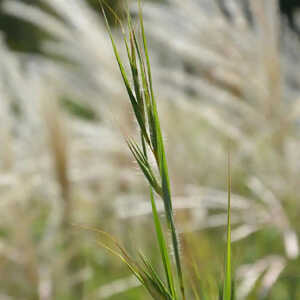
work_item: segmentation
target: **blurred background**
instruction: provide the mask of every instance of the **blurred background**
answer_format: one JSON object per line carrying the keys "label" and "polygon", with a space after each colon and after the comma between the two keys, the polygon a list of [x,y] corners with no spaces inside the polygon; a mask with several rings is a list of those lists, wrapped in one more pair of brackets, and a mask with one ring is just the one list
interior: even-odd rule
{"label": "blurred background", "polygon": [[[137,129],[115,60],[97,0],[0,0],[0,296],[0,300],[32,299],[49,300],[150,299],[122,263],[97,245],[97,234],[80,226],[89,226],[111,232],[134,255],[141,249],[155,261],[159,262],[146,183],[126,146],[124,136],[135,136]],[[166,144],[177,223],[181,239],[186,281],[194,281],[192,260],[198,265],[200,277],[206,280],[210,290],[215,289],[223,276],[227,198],[226,189],[226,159],[229,142],[232,155],[232,224],[233,252],[237,299],[269,299],[275,300],[300,299],[300,260],[299,255],[300,207],[300,21],[298,12],[300,0],[185,0],[142,1],[145,25],[149,43],[155,90]],[[137,1],[108,1],[110,5],[122,19],[128,7],[134,19],[137,14]],[[120,29],[108,9],[108,14],[118,46],[125,58]]]}

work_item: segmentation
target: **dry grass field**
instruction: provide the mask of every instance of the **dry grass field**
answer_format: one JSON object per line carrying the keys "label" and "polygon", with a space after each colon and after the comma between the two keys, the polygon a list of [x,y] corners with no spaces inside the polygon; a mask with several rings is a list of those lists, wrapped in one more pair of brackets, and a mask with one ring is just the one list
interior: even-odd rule
{"label": "dry grass field", "polygon": [[[227,152],[230,144],[231,162],[231,214],[232,266],[236,299],[247,300],[265,299],[272,300],[300,299],[299,217],[300,205],[300,38],[279,15],[277,1],[249,1],[253,23],[249,23],[237,0],[228,1],[232,19],[228,20],[213,0],[187,0],[143,1],[142,8],[153,80],[153,85],[162,136],[161,141],[168,165],[173,208],[170,216],[166,207],[166,194],[150,180],[156,196],[151,205],[148,182],[140,168],[141,155],[137,163],[126,143],[126,136],[138,142],[142,131],[142,142],[147,144],[152,154],[143,162],[164,187],[163,156],[159,144],[148,140],[128,98],[101,11],[92,10],[83,0],[40,0],[48,10],[20,1],[2,0],[2,10],[37,27],[47,34],[41,42],[41,54],[23,53],[10,50],[1,34],[0,44],[0,300],[43,300],[150,299],[150,295],[132,275],[127,266],[100,246],[103,236],[86,228],[97,228],[113,235],[134,258],[141,250],[161,277],[167,271],[161,260],[161,245],[156,241],[157,227],[153,224],[153,202],[157,209],[156,221],[161,220],[170,261],[180,259],[188,299],[219,299],[218,291],[224,277],[224,255],[226,251],[227,197]],[[131,76],[121,29],[117,22],[111,21],[112,35],[127,74]],[[124,11],[128,8],[141,49],[143,44],[138,17],[138,1],[127,1]],[[172,220],[173,211],[179,241],[174,241]],[[183,299],[174,292],[173,298],[152,296],[156,299]],[[148,90],[139,76],[143,96]],[[124,12],[123,24],[128,35],[127,20]],[[134,77],[128,80],[130,86],[135,87]],[[131,144],[131,150],[137,154],[135,144]]]}

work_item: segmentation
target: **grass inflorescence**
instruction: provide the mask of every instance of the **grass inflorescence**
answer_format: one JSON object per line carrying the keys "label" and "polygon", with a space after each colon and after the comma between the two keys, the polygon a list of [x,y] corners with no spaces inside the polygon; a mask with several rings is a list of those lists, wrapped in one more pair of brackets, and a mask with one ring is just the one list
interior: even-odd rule
{"label": "grass inflorescence", "polygon": [[[119,253],[108,247],[110,251],[120,257],[127,265],[143,286],[147,289],[154,299],[187,300],[187,295],[183,272],[179,238],[175,224],[172,203],[172,198],[166,154],[153,86],[151,67],[140,0],[139,2],[139,23],[140,35],[135,31],[130,14],[128,12],[127,25],[128,34],[127,36],[119,18],[120,25],[123,30],[123,37],[131,72],[127,72],[116,45],[104,9],[102,10],[116,59],[140,132],[140,144],[131,138],[127,138],[128,146],[149,184],[151,205],[157,239],[166,280],[160,277],[149,260],[144,255],[140,253],[140,263],[130,258],[123,248],[117,246]],[[231,263],[230,217],[230,168],[228,168],[228,218],[227,251],[225,275],[223,290],[223,296],[220,289],[221,299],[232,300]],[[168,247],[166,236],[156,206],[155,193],[163,200],[166,223],[171,236],[171,248]],[[195,298],[200,299],[198,293],[194,291]],[[155,165],[150,162],[151,157],[154,157]],[[171,258],[174,253],[174,264]]]}

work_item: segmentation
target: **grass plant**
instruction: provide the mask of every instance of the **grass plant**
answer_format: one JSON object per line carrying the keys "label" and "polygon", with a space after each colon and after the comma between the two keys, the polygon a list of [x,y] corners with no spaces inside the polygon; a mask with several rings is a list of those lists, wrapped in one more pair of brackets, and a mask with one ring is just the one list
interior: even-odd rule
{"label": "grass plant", "polygon": [[[228,138],[232,145],[232,170],[231,236],[234,243],[236,294],[239,300],[265,300],[300,299],[299,274],[299,233],[300,158],[299,120],[300,112],[299,39],[277,19],[277,1],[252,1],[253,27],[248,25],[240,8],[241,0],[232,0],[230,7],[234,22],[228,22],[215,6],[215,0],[166,0],[162,1],[146,1],[143,5],[143,21],[147,34],[155,95],[159,90],[159,123],[167,140],[165,144],[172,187],[172,208],[176,213],[177,232],[180,236],[181,261],[187,299],[199,299],[223,298],[224,284],[216,285],[222,281],[217,275],[222,263],[223,242],[222,237],[228,206],[223,173],[218,170],[223,164]],[[61,246],[64,236],[62,222],[69,219],[67,199],[72,201],[71,223],[92,224],[122,239],[128,253],[141,245],[146,259],[160,275],[165,287],[169,288],[165,269],[173,270],[174,288],[181,296],[170,230],[164,218],[164,205],[160,198],[161,179],[155,156],[146,141],[136,139],[143,156],[145,143],[147,159],[153,174],[141,164],[152,183],[152,204],[142,176],[137,176],[130,153],[111,119],[111,111],[129,137],[136,133],[126,97],[105,25],[98,11],[91,10],[83,0],[41,0],[54,14],[36,5],[12,0],[3,0],[1,8],[7,13],[40,28],[50,34],[41,43],[43,56],[16,53],[7,48],[4,39],[0,38],[0,112],[1,116],[0,183],[1,202],[0,243],[0,268],[3,275],[0,285],[1,299],[68,299],[93,299],[129,300],[150,298],[128,274],[126,267],[94,246],[85,232],[73,239],[70,253]],[[125,63],[126,52],[118,26],[114,26],[114,39],[133,96],[137,99],[131,67]],[[149,229],[154,209],[160,222],[154,225],[166,239],[157,252]],[[41,110],[43,100],[58,103],[55,113],[45,122],[46,115]],[[144,90],[139,55],[135,50],[140,90]],[[142,37],[135,33],[147,72],[147,66]],[[157,262],[167,250],[170,262],[157,267]],[[130,7],[133,18],[138,15],[135,0]],[[152,146],[146,111],[145,128]],[[74,287],[84,284],[84,297]],[[87,119],[82,118],[82,110],[93,112]],[[68,271],[69,261],[80,266]],[[128,50],[132,53],[129,29]],[[143,258],[137,261],[146,269]],[[129,242],[134,235],[134,243]],[[190,247],[191,257],[187,255]]]}
{"label": "grass plant", "polygon": [[[139,0],[139,21],[140,37],[136,32],[129,13],[127,25],[128,37],[120,20],[120,25],[123,30],[123,37],[131,73],[127,72],[118,50],[107,18],[102,6],[102,10],[115,56],[139,129],[141,141],[140,145],[131,138],[127,138],[127,143],[130,150],[149,184],[151,205],[156,234],[165,276],[165,280],[160,277],[149,260],[144,255],[140,253],[140,263],[132,260],[123,248],[119,244],[115,243],[120,252],[115,252],[111,247],[103,246],[121,258],[154,299],[160,299],[175,300],[179,299],[186,300],[187,296],[183,274],[183,270],[180,252],[180,243],[174,219],[170,182],[164,143],[153,86],[151,66],[144,26],[141,2]],[[226,264],[222,300],[232,300],[231,264],[231,240],[230,217],[230,190],[231,186],[230,171],[230,157],[228,157],[228,208],[227,231],[227,241]],[[154,193],[163,201],[166,225],[171,237],[171,250],[168,246],[168,242],[157,209]],[[175,263],[172,263],[171,254],[173,252]],[[194,297],[199,299],[199,295],[194,291]],[[151,162],[151,155],[154,159],[155,167]]]}

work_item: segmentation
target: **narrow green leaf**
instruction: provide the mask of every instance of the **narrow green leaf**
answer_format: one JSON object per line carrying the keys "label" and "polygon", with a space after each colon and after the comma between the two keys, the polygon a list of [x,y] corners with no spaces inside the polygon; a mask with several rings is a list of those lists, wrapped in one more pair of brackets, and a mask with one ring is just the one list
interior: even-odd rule
{"label": "narrow green leaf", "polygon": [[[174,222],[169,176],[164,146],[153,88],[151,69],[140,1],[139,2],[139,16],[143,48],[142,52],[131,23],[130,15],[128,13],[128,26],[130,33],[130,48],[125,37],[124,40],[130,65],[134,89],[134,93],[130,84],[123,64],[121,60],[104,12],[106,23],[118,65],[138,123],[141,130],[142,150],[133,141],[128,141],[128,146],[152,188],[160,195],[163,201],[166,215],[167,224],[171,234],[176,266],[177,275],[183,300],[185,300],[185,294],[181,264],[179,246],[179,241]],[[169,290],[171,295],[176,299],[176,293],[174,285],[174,281],[169,254],[163,234],[160,222],[151,190],[151,200],[158,241],[163,262]],[[147,265],[148,271],[145,276],[157,287],[152,290],[150,284],[148,288],[152,295],[162,296],[157,290],[163,293],[161,283],[151,268],[151,265]],[[156,160],[157,167],[160,174],[161,186],[160,186],[148,161],[147,154],[146,143],[149,146]],[[139,69],[137,66],[137,60],[136,56],[138,56],[139,64]],[[143,90],[139,87],[141,81]],[[150,131],[150,138],[147,136]]]}
{"label": "narrow green leaf", "polygon": [[[178,276],[183,299],[185,299],[185,292],[183,278],[181,263],[180,254],[180,247],[175,225],[174,221],[172,204],[168,171],[164,147],[157,111],[154,111],[154,117],[156,129],[157,143],[158,155],[160,172],[161,176],[162,196],[164,202],[167,220],[171,233],[173,247]],[[153,108],[155,109],[155,105]]]}
{"label": "narrow green leaf", "polygon": [[146,60],[148,80],[150,88],[151,100],[151,104],[153,119],[153,128],[156,135],[155,138],[156,138],[157,148],[154,147],[154,150],[156,158],[160,171],[162,183],[162,199],[163,197],[166,212],[167,222],[169,227],[171,231],[172,241],[175,259],[180,286],[181,291],[183,300],[185,300],[185,292],[183,278],[180,255],[179,246],[179,242],[174,222],[170,189],[170,185],[169,181],[167,164],[165,154],[163,141],[160,126],[157,110],[155,98],[153,90],[152,77],[150,61],[148,51],[147,41],[145,33],[142,11],[141,6],[141,1],[139,0],[139,15],[141,31],[143,42],[145,56]]}
{"label": "narrow green leaf", "polygon": [[169,289],[172,295],[175,297],[175,293],[174,282],[171,265],[171,262],[167,247],[167,244],[163,233],[162,228],[155,203],[152,189],[150,187],[150,196],[152,208],[153,217],[154,221],[157,238],[161,255],[168,284]]}
{"label": "narrow green leaf", "polygon": [[225,271],[225,275],[223,293],[223,300],[231,300],[232,293],[231,288],[232,288],[231,263],[231,174],[230,163],[231,165],[230,150],[228,153],[228,165],[227,170],[228,168],[227,181],[228,197],[227,228],[227,249],[226,256]]}

